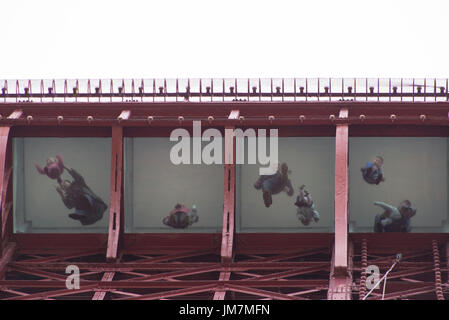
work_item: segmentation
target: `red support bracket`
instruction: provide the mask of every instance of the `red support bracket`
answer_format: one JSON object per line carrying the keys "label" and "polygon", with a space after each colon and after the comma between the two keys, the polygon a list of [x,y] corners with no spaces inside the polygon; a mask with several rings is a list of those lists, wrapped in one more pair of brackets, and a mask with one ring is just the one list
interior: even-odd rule
{"label": "red support bracket", "polygon": [[[334,261],[335,275],[345,275],[348,267],[348,230],[347,226],[348,222],[348,187],[349,183],[348,172],[348,124],[336,124],[336,137],[335,186],[335,234],[334,253],[335,257]],[[348,118],[348,108],[344,108],[340,110],[339,118]]]}
{"label": "red support bracket", "polygon": [[121,210],[122,204],[123,156],[123,128],[119,126],[114,126],[112,129],[112,143],[111,166],[111,179],[110,200],[108,242],[106,258],[110,261],[116,261],[118,253],[119,239],[123,232],[123,210]]}
{"label": "red support bracket", "polygon": [[336,274],[335,271],[335,249],[333,250],[332,261],[330,276],[329,286],[328,293],[328,300],[351,300],[352,296],[352,265],[353,249],[353,245],[351,242],[349,245],[349,252],[348,271],[346,275]]}

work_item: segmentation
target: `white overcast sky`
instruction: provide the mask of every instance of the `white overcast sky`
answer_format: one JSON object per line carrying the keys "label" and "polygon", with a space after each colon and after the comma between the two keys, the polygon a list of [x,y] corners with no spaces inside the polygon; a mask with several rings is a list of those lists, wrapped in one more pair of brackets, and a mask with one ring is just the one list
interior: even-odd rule
{"label": "white overcast sky", "polygon": [[2,0],[0,4],[0,79],[45,78],[115,78],[286,77],[449,77],[449,0],[402,1],[386,0],[369,1],[357,0],[328,1],[320,0],[302,1],[274,0],[270,1],[228,0],[224,1],[204,0],[179,1],[171,0],[145,1],[131,0],[111,1],[80,0],[74,1],[42,1]]}

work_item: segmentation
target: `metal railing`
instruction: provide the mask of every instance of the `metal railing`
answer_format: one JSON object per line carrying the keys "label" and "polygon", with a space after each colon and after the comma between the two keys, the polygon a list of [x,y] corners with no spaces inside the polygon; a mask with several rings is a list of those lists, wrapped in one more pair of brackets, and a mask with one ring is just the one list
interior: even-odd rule
{"label": "metal railing", "polygon": [[295,78],[265,79],[220,79],[106,79],[34,80],[0,80],[0,103],[37,102],[176,102],[216,102],[231,101],[235,102],[248,101],[323,102],[329,101],[386,102],[436,102],[449,101],[448,86],[448,79],[433,79],[423,78],[419,79],[381,78]]}

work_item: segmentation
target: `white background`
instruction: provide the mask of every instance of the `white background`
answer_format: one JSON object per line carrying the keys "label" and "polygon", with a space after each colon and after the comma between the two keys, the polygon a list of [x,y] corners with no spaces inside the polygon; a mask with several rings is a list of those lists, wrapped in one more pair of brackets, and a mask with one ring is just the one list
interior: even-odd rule
{"label": "white background", "polygon": [[354,0],[332,1],[316,0],[312,1],[264,0],[253,1],[231,0],[223,1],[201,0],[184,1],[172,0],[144,1],[133,0],[121,1],[61,1],[1,0],[0,5],[0,78],[91,78],[226,77],[448,77],[449,71],[448,37],[449,29],[449,1],[441,0],[411,1],[366,1]]}

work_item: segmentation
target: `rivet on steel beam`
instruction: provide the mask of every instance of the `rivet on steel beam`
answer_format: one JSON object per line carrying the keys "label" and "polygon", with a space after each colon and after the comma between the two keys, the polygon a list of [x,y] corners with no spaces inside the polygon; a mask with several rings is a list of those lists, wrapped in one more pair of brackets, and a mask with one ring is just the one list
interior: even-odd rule
{"label": "rivet on steel beam", "polygon": [[148,115],[147,120],[150,125],[151,123],[154,119],[153,116],[149,116]]}
{"label": "rivet on steel beam", "polygon": [[362,122],[365,121],[366,117],[364,114],[361,114],[359,117],[359,118]]}
{"label": "rivet on steel beam", "polygon": [[33,122],[33,116],[29,115],[28,115],[26,119],[27,119],[27,123],[30,124],[31,122],[32,120]]}
{"label": "rivet on steel beam", "polygon": [[213,116],[208,116],[208,122],[211,123],[213,123],[211,122],[215,119],[214,118]]}
{"label": "rivet on steel beam", "polygon": [[239,116],[240,123],[241,121],[242,123],[245,119],[245,117],[243,116]]}
{"label": "rivet on steel beam", "polygon": [[178,116],[178,119],[179,123],[183,123],[181,122],[184,121],[184,117],[182,116]]}
{"label": "rivet on steel beam", "polygon": [[271,123],[275,120],[275,116],[274,115],[270,115],[268,118],[268,119],[270,122]]}
{"label": "rivet on steel beam", "polygon": [[331,114],[329,117],[329,118],[333,123],[335,119],[335,115]]}
{"label": "rivet on steel beam", "polygon": [[421,116],[420,114],[420,120],[424,122],[426,119],[426,115],[422,114]]}
{"label": "rivet on steel beam", "polygon": [[392,114],[391,116],[390,114],[390,119],[393,123],[397,118],[396,115]]}
{"label": "rivet on steel beam", "polygon": [[58,124],[60,124],[63,120],[63,116],[58,116],[57,119]]}
{"label": "rivet on steel beam", "polygon": [[303,115],[301,115],[300,114],[299,119],[301,123],[304,122],[305,118],[305,116]]}
{"label": "rivet on steel beam", "polygon": [[87,120],[89,124],[93,121],[93,116],[87,116]]}

